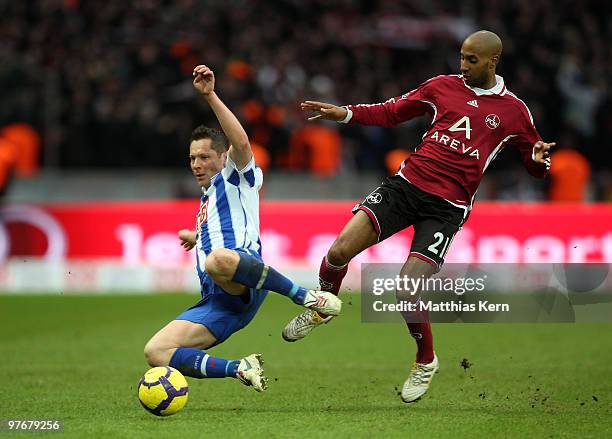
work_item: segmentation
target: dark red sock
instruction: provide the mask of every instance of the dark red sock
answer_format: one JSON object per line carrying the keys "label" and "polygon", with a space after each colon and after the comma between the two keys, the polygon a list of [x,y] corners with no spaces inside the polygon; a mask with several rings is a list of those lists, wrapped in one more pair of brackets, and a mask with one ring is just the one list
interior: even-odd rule
{"label": "dark red sock", "polygon": [[417,347],[416,362],[428,364],[432,362],[434,358],[433,341],[433,337],[427,311],[418,312],[418,318],[413,313],[409,317],[405,316],[406,322],[411,335],[415,340]]}
{"label": "dark red sock", "polygon": [[346,274],[348,269],[348,263],[343,267],[337,267],[332,265],[327,262],[327,257],[325,256],[322,261],[319,273],[319,282],[321,290],[330,292],[336,295],[338,295],[342,281]]}

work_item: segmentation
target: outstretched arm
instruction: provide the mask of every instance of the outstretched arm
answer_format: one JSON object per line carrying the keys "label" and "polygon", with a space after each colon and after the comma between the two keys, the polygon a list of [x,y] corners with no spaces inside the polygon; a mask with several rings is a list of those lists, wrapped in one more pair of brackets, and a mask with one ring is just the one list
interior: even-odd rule
{"label": "outstretched arm", "polygon": [[193,75],[195,77],[193,82],[194,86],[206,100],[215,114],[224,132],[228,138],[231,145],[229,151],[229,155],[239,169],[243,169],[250,161],[253,155],[251,149],[248,137],[243,127],[235,116],[220,99],[214,91],[215,79],[213,71],[208,67],[204,65],[199,65],[194,68]]}
{"label": "outstretched arm", "polygon": [[314,101],[306,101],[301,103],[301,110],[318,113],[308,118],[309,121],[320,119],[329,120],[344,123],[354,123],[386,127],[390,128],[418,116],[429,113],[435,117],[436,111],[435,100],[438,93],[435,88],[441,79],[445,81],[444,77],[437,77],[429,80],[410,92],[381,103],[352,105],[340,107],[332,104]]}
{"label": "outstretched arm", "polygon": [[306,101],[300,104],[303,111],[312,111],[318,114],[308,118],[309,121],[320,119],[329,120],[345,123],[351,122],[366,125],[371,125],[391,128],[410,119],[428,112],[432,112],[432,107],[419,99],[413,99],[409,93],[395,98],[392,98],[382,103],[352,105],[341,107],[332,104],[314,101]]}

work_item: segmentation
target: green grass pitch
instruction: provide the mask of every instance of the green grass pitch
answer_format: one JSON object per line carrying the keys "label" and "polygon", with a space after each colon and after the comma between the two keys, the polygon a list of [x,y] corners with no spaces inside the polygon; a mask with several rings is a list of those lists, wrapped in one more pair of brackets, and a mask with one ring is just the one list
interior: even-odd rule
{"label": "green grass pitch", "polygon": [[[217,356],[233,359],[255,352],[263,352],[270,384],[267,392],[260,394],[232,379],[190,380],[189,402],[183,411],[169,418],[156,418],[142,409],[136,398],[136,383],[147,368],[142,353],[143,344],[155,331],[197,299],[193,294],[140,296],[0,296],[0,351],[3,363],[0,391],[0,419],[60,419],[64,422],[63,432],[42,434],[63,437],[162,438],[181,437],[493,437],[612,437],[612,325],[600,324],[461,324],[434,325],[434,334],[441,367],[427,396],[416,404],[403,404],[397,395],[414,357],[414,344],[402,324],[361,324],[358,296],[345,296],[344,314],[303,341],[291,344],[283,342],[279,333],[287,320],[301,310],[284,298],[271,294],[251,325],[209,352]],[[38,437],[36,433],[1,434],[2,437]],[[473,365],[468,370],[460,366],[464,357]]]}

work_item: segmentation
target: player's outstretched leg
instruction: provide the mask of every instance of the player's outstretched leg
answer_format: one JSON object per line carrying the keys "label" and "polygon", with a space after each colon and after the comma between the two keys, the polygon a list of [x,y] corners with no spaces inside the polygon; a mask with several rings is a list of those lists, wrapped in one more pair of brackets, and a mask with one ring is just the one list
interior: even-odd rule
{"label": "player's outstretched leg", "polygon": [[[311,310],[334,316],[339,315],[342,305],[341,300],[334,295],[323,291],[308,290],[296,284],[273,268],[251,255],[241,252],[233,252],[240,258],[230,281],[252,288],[269,290],[287,296],[295,303],[303,306]],[[209,258],[215,253],[213,252],[208,257],[206,262],[208,271]]]}
{"label": "player's outstretched leg", "polygon": [[[368,216],[363,211],[358,211],[355,215],[347,224],[341,233],[332,245],[327,255],[323,258],[319,272],[320,289],[338,295],[342,281],[347,273],[349,261],[356,255],[377,242],[378,236]],[[308,310],[293,318],[285,327],[282,332],[282,336],[285,341],[292,342],[299,340],[305,337],[317,327],[330,321],[333,317],[328,313],[316,312]]]}
{"label": "player's outstretched leg", "polygon": [[263,360],[261,354],[252,354],[239,360],[228,360],[221,358],[212,356],[203,351],[193,348],[185,348],[181,347],[176,349],[169,362],[169,366],[173,367],[185,375],[194,378],[222,378],[229,377],[236,378],[246,385],[251,386],[257,391],[261,392],[267,388],[267,379],[264,375],[263,364]]}

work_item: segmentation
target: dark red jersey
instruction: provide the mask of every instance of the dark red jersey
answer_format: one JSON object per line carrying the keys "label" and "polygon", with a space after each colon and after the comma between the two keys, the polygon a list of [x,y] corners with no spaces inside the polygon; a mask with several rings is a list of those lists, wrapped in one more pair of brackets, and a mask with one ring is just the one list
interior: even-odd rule
{"label": "dark red jersey", "polygon": [[532,117],[525,103],[507,90],[501,77],[497,76],[497,85],[491,89],[485,90],[467,86],[459,75],[443,75],[430,79],[411,92],[378,104],[349,105],[349,123],[393,127],[414,117],[428,113],[432,115],[432,123],[416,150],[402,165],[398,174],[425,192],[436,195],[458,206],[470,208],[484,172],[501,150],[509,144],[516,146],[529,173],[537,177],[544,177],[547,172],[546,165],[537,163],[532,159],[533,145],[541,139],[533,123]]}

